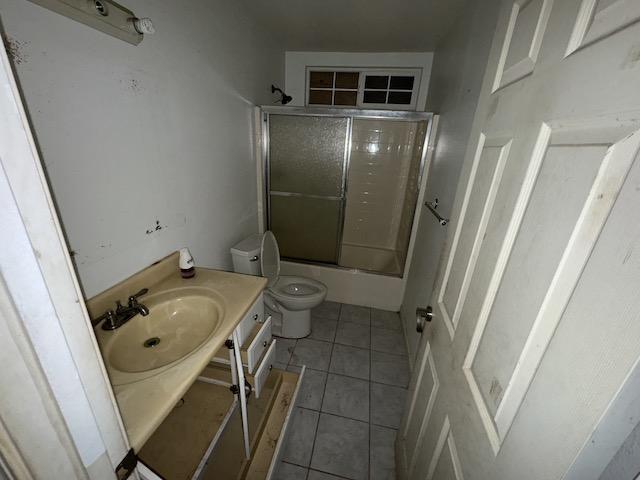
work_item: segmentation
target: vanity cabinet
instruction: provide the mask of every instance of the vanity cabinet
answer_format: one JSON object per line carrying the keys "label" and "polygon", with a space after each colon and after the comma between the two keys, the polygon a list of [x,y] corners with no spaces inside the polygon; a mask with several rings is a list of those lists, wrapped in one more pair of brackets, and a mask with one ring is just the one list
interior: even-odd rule
{"label": "vanity cabinet", "polygon": [[138,452],[138,473],[143,480],[177,480],[200,479],[206,480],[247,479],[263,480],[271,478],[277,465],[290,418],[304,370],[300,374],[274,369],[276,341],[271,334],[271,317],[265,318],[261,294],[239,324],[225,345],[218,350],[193,384],[171,412]]}

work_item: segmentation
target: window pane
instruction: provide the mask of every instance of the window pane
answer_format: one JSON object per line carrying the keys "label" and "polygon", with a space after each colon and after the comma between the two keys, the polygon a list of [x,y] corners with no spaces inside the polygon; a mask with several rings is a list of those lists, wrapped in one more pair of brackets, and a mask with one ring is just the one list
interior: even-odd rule
{"label": "window pane", "polygon": [[390,83],[390,89],[405,90],[412,90],[414,82],[414,76],[392,76]]}
{"label": "window pane", "polygon": [[356,106],[357,102],[357,91],[343,91],[335,90],[334,105],[349,106]]}
{"label": "window pane", "polygon": [[365,91],[363,98],[363,103],[373,103],[382,104],[386,103],[386,97],[387,91]]}
{"label": "window pane", "polygon": [[335,85],[336,88],[351,89],[358,89],[359,72],[336,72],[336,76]]}
{"label": "window pane", "polygon": [[332,105],[332,91],[322,90],[309,90],[309,104],[322,105]]}
{"label": "window pane", "polygon": [[389,77],[387,76],[373,76],[367,75],[365,81],[365,88],[370,89],[387,89],[388,85]]}
{"label": "window pane", "polygon": [[388,103],[391,104],[396,104],[407,105],[411,104],[412,92],[389,92]]}
{"label": "window pane", "polygon": [[334,72],[312,71],[310,74],[310,88],[333,88]]}

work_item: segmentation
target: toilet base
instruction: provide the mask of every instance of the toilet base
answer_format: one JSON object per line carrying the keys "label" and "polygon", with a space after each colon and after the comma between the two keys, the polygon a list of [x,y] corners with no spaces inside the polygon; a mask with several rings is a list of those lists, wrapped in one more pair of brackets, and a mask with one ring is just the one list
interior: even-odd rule
{"label": "toilet base", "polygon": [[272,333],[277,336],[285,338],[298,339],[308,336],[311,332],[311,317],[310,310],[293,311],[285,309],[280,303],[278,306],[280,312],[275,312],[265,304],[265,308],[268,314],[272,315]]}

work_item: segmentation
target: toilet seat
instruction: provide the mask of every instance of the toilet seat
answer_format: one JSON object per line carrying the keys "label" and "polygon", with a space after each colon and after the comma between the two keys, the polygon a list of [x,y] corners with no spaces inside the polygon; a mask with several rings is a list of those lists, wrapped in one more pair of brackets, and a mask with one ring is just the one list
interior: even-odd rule
{"label": "toilet seat", "polygon": [[262,275],[267,278],[267,288],[269,293],[288,310],[295,311],[307,310],[316,306],[323,301],[327,293],[327,288],[323,283],[309,278],[297,276],[280,275],[280,257],[278,245],[274,235],[271,231],[266,231],[262,237],[260,257]]}
{"label": "toilet seat", "polygon": [[295,311],[310,309],[322,302],[327,292],[326,286],[320,282],[309,278],[296,276],[280,276],[274,285],[269,288],[269,292],[278,302],[283,304],[287,309]]}
{"label": "toilet seat", "polygon": [[280,270],[280,257],[279,250],[276,238],[271,231],[266,231],[263,235],[261,243],[260,257],[262,277],[267,278],[267,287],[270,288],[277,282]]}

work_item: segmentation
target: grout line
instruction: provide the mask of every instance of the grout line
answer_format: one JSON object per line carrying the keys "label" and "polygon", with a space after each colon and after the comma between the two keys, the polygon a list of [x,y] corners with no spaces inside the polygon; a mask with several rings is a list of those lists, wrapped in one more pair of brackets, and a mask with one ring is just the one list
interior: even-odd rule
{"label": "grout line", "polygon": [[372,328],[375,328],[381,330],[392,331],[397,333],[402,334],[402,329],[398,330],[398,329],[391,328],[384,326],[373,326],[372,324]]}
{"label": "grout line", "polygon": [[335,343],[331,341],[324,340],[312,338],[311,339],[308,335],[307,337],[303,337],[299,339],[296,340],[296,342],[300,340],[308,340],[325,343]]}
{"label": "grout line", "polygon": [[398,428],[390,427],[385,425],[375,424],[377,423],[372,423],[371,426],[373,426],[386,429],[388,430],[392,430],[397,433],[399,429],[399,426]]}
{"label": "grout line", "polygon": [[[369,383],[368,387],[369,399],[369,445],[367,458],[368,472],[367,472],[369,479],[371,476],[371,448],[372,442],[371,427],[372,423],[371,419],[372,413],[372,398],[371,394],[372,378],[372,354],[370,350],[369,357]],[[373,335],[372,316],[372,312],[369,307],[369,320],[370,330],[369,328],[370,345],[372,348],[373,344]]]}
{"label": "grout line", "polygon": [[[295,340],[294,350],[299,340],[308,340],[325,343],[334,344],[355,348],[362,350],[368,350],[395,356],[398,357],[404,357],[408,358],[408,355],[404,353],[399,353],[376,349],[371,347],[365,347],[349,344],[344,343],[335,340],[337,337],[337,328],[335,333],[333,341],[324,340],[313,338],[306,337],[299,339]],[[371,330],[378,327],[370,327],[370,331]],[[358,324],[363,327],[366,325]],[[277,338],[285,338],[283,337],[276,337]]]}
{"label": "grout line", "polygon": [[[358,422],[369,425],[368,424],[370,423],[367,421],[353,418],[329,412],[321,411],[310,409],[306,407],[295,407],[301,409],[306,410],[317,413],[322,414],[328,415]],[[387,428],[391,428],[393,427],[389,427]]]}
{"label": "grout line", "polygon": [[378,353],[381,353],[397,357],[408,358],[408,356],[404,354],[391,353],[389,352],[377,350],[371,350]]}
{"label": "grout line", "polygon": [[404,387],[396,385],[383,383],[384,382],[375,381],[371,381],[372,384],[375,384],[390,387],[394,387],[399,389],[408,390],[408,387]]}
{"label": "grout line", "polygon": [[315,469],[311,469],[310,467],[309,472],[314,471],[332,476],[337,478],[339,479],[350,480],[352,480],[347,477],[346,477],[332,473],[321,470]]}
{"label": "grout line", "polygon": [[371,350],[378,353],[383,353],[399,357],[409,358],[407,357],[409,356],[402,354],[393,353],[386,351],[374,349],[373,348],[369,350]]}
{"label": "grout line", "polygon": [[[319,425],[321,419],[322,411],[321,412],[328,381],[328,371],[330,367],[333,354],[333,349],[335,344],[332,342],[331,350],[329,358],[329,364],[327,368],[327,378],[325,382],[321,397],[320,405],[320,409],[318,412],[318,419],[314,433],[309,464],[309,469],[312,463],[318,431]],[[339,315],[340,315],[342,304],[339,304]],[[308,471],[307,474],[308,477]]]}
{"label": "grout line", "polygon": [[314,468],[307,467],[292,462],[286,461],[283,460],[282,463],[284,463],[302,468],[304,468],[308,470],[308,472],[314,471],[325,474],[334,476],[335,477],[341,479],[350,480],[352,480],[347,477],[342,476],[337,474],[321,470]]}
{"label": "grout line", "polygon": [[309,467],[306,467],[304,466],[291,461],[289,461],[281,460],[280,463],[284,463],[290,465],[306,469],[308,474]]}
{"label": "grout line", "polygon": [[[367,381],[378,384],[388,386],[395,387],[407,390],[409,387],[400,385],[388,383],[376,380],[371,380],[372,359],[370,354],[369,364],[370,362],[370,371],[369,378],[363,378],[345,374],[343,373],[332,372],[328,370],[323,370],[312,368],[306,366],[306,369],[327,374],[332,374],[346,377],[358,380]],[[302,365],[295,365],[288,362],[287,367],[289,366],[302,369]],[[356,348],[362,350],[368,350],[355,347],[350,348]],[[340,346],[346,346],[341,344],[336,344]],[[385,352],[377,352],[380,353],[387,353]],[[333,355],[333,348],[332,353]]]}

